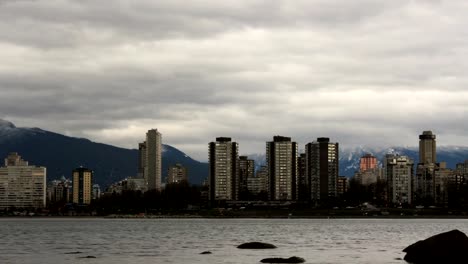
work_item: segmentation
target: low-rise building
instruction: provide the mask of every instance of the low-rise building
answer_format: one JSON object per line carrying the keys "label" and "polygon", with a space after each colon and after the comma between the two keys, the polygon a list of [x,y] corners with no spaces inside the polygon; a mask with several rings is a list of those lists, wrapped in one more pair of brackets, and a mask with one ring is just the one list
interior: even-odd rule
{"label": "low-rise building", "polygon": [[180,183],[184,181],[188,183],[187,168],[178,163],[174,165],[173,165],[168,168],[167,183],[167,184],[176,183]]}

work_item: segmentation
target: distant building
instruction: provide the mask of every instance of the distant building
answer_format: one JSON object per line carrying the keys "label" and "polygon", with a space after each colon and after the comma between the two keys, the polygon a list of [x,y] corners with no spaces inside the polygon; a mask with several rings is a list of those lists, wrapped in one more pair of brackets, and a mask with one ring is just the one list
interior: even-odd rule
{"label": "distant building", "polygon": [[375,157],[371,154],[366,154],[360,158],[360,167],[359,171],[355,173],[354,177],[360,184],[365,185],[370,185],[375,183],[383,178],[383,170],[379,167],[378,162],[376,157]]}
{"label": "distant building", "polygon": [[468,160],[465,160],[465,161],[461,163],[457,163],[456,166],[455,170],[451,178],[450,179],[450,183],[453,188],[457,191],[461,191],[462,186],[464,185],[468,185]]}
{"label": "distant building", "polygon": [[462,201],[461,197],[465,190],[468,184],[468,159],[462,163],[457,163],[456,168],[450,176],[449,176],[447,184],[448,186],[448,192],[450,204],[456,204],[460,205]]}
{"label": "distant building", "polygon": [[130,177],[125,180],[124,181],[123,186],[123,190],[127,190],[136,191],[146,192],[147,191],[147,187],[145,183],[146,183],[144,179],[137,177]]}
{"label": "distant building", "polygon": [[51,204],[59,202],[70,203],[72,200],[72,180],[68,179],[66,179],[63,175],[62,178],[58,180],[54,180],[49,183],[47,187],[47,204]]}
{"label": "distant building", "polygon": [[454,175],[454,171],[446,167],[446,162],[440,162],[434,172],[434,201],[436,205],[441,206],[448,206],[449,190],[449,186],[452,179]]}
{"label": "distant building", "polygon": [[12,166],[10,167],[19,166],[28,166],[28,162],[23,160],[19,154],[15,152],[11,152],[5,159],[5,166],[7,167]]}
{"label": "distant building", "polygon": [[314,142],[306,144],[306,166],[307,178],[309,179],[311,191],[311,200],[317,203],[322,203],[337,198],[337,185],[339,169],[339,144],[330,142],[329,138],[319,138]]}
{"label": "distant building", "polygon": [[203,180],[202,185],[202,187],[207,187],[208,189],[209,185],[209,177],[207,177]]}
{"label": "distant building", "polygon": [[239,170],[238,168],[239,178],[239,183],[238,181],[239,189],[239,199],[243,200],[247,197],[245,197],[248,193],[248,179],[254,177],[255,168],[255,164],[254,160],[250,159],[249,160],[247,156],[240,156],[238,162]]}
{"label": "distant building", "polygon": [[203,181],[202,183],[200,197],[203,202],[205,202],[209,200],[209,189],[210,191],[209,183],[209,179],[207,176]]}
{"label": "distant building", "polygon": [[269,198],[272,200],[297,200],[297,155],[298,151],[296,142],[292,142],[290,137],[274,136],[273,141],[266,143],[266,159],[268,171]]}
{"label": "distant building", "polygon": [[15,208],[20,209],[27,209],[44,208],[46,205],[46,168],[29,165],[27,161],[25,161],[15,152],[9,154],[5,161],[5,166],[0,168],[0,210]]}
{"label": "distant building", "polygon": [[301,153],[298,158],[298,181],[297,179],[298,185],[298,195],[297,193],[298,200],[305,201],[311,200],[310,199],[310,193],[309,182],[306,176],[306,155],[305,153]]}
{"label": "distant building", "polygon": [[374,169],[378,167],[378,162],[376,157],[375,157],[371,154],[367,154],[360,158],[360,172],[364,172],[365,171]]}
{"label": "distant building", "polygon": [[418,163],[416,169],[416,173],[414,181],[414,197],[415,201],[419,204],[431,205],[434,204],[435,192],[435,172],[439,164],[433,163]]}
{"label": "distant building", "polygon": [[[108,195],[117,194],[122,194],[122,193],[124,190],[124,181],[120,181],[113,183],[107,187],[106,192],[105,190],[104,196]],[[145,184],[146,186],[146,183]]]}
{"label": "distant building", "polygon": [[348,189],[348,178],[344,176],[339,176],[337,182],[337,193],[338,197],[342,197],[347,191]]}
{"label": "distant building", "polygon": [[101,194],[101,189],[99,185],[98,184],[94,184],[92,187],[92,200],[96,200],[100,198]]}
{"label": "distant building", "polygon": [[412,204],[412,194],[413,190],[412,187],[413,171],[414,161],[407,156],[403,156],[391,154],[387,154],[384,161],[384,170],[385,176],[387,180],[387,186],[389,199],[391,203],[398,204]]}
{"label": "distant building", "polygon": [[144,179],[136,177],[130,177],[127,179],[127,183],[124,187],[125,190],[138,191],[142,192],[146,192],[148,190]]}
{"label": "distant building", "polygon": [[72,174],[73,182],[73,203],[81,205],[90,205],[93,195],[93,176],[94,172],[87,168],[80,167],[73,170]]}
{"label": "distant building", "polygon": [[238,151],[239,147],[237,142],[231,142],[231,138],[225,137],[218,137],[215,142],[209,143],[209,200],[238,200],[239,191],[238,178]]}
{"label": "distant building", "polygon": [[147,160],[146,153],[146,141],[142,143],[139,143],[138,154],[138,177],[141,178],[145,178],[144,174],[146,165],[146,158]]}
{"label": "distant building", "polygon": [[419,137],[420,141],[419,142],[419,163],[426,164],[432,163],[436,163],[436,135],[433,134],[432,131],[423,131],[423,132]]}
{"label": "distant building", "polygon": [[145,179],[137,177],[129,177],[114,183],[109,186],[106,190],[105,195],[114,194],[120,194],[124,191],[139,191],[143,192],[147,191],[147,187]]}
{"label": "distant building", "polygon": [[356,172],[354,176],[358,181],[360,184],[365,185],[367,186],[375,183],[379,180],[383,180],[383,169],[378,167],[372,169],[368,169],[363,171]]}
{"label": "distant building", "polygon": [[161,190],[161,184],[162,162],[162,136],[157,129],[152,129],[147,132],[146,137],[145,146],[139,145],[140,153],[145,149],[145,161],[140,161],[139,163],[145,166],[144,169],[144,177],[146,181],[148,190]]}
{"label": "distant building", "polygon": [[174,165],[173,165],[168,168],[167,183],[168,184],[175,183],[179,183],[184,182],[182,181],[188,182],[187,172],[187,168],[178,163]]}
{"label": "distant building", "polygon": [[267,185],[268,171],[266,166],[262,166],[256,173],[256,175],[252,177],[248,177],[247,180],[247,187],[250,194],[257,195],[261,193],[262,192],[267,192]]}
{"label": "distant building", "polygon": [[435,200],[435,186],[436,182],[435,173],[439,165],[436,159],[436,136],[430,131],[424,131],[419,137],[419,162],[416,169],[416,176],[414,181],[415,191],[415,202],[423,204],[434,204]]}
{"label": "distant building", "polygon": [[468,179],[468,160],[465,160],[465,161],[461,163],[457,163],[456,166],[456,172]]}

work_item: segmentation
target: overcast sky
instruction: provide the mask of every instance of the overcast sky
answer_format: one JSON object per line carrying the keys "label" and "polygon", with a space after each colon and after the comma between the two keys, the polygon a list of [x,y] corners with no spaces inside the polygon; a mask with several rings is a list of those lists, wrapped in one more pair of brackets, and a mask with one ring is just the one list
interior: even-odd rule
{"label": "overcast sky", "polygon": [[424,1],[329,0],[301,1],[240,0],[206,1],[69,0],[19,1],[0,0],[0,118],[9,120],[21,127],[37,127],[64,134],[129,148],[136,148],[148,129],[157,128],[163,135],[163,142],[178,148],[196,159],[207,160],[207,143],[217,136],[228,136],[239,142],[241,154],[265,153],[265,143],[275,135],[290,136],[301,145],[326,135],[344,147],[367,146],[418,145],[418,135],[424,130],[433,130],[437,135],[439,145],[468,145],[468,0]]}

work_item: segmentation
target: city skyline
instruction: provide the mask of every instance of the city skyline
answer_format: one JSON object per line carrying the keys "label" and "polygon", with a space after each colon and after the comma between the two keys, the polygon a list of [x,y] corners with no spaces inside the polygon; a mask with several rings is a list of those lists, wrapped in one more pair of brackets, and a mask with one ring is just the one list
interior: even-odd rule
{"label": "city skyline", "polygon": [[[1,56],[0,81],[0,117],[25,127],[41,127],[59,133],[133,149],[143,133],[153,126],[165,133],[165,142],[180,149],[198,160],[206,160],[206,141],[219,135],[235,136],[236,140],[243,143],[242,153],[258,153],[271,135],[290,135],[298,142],[306,142],[311,138],[326,136],[338,141],[343,146],[353,147],[358,143],[378,147],[395,145],[417,146],[412,136],[429,128],[437,133],[444,145],[468,145],[466,106],[468,98],[465,55],[468,50],[468,39],[460,31],[468,25],[465,13],[467,5],[465,1],[393,1],[382,3],[367,0],[349,1],[226,1],[213,3],[177,1],[120,1],[112,5],[94,2],[64,1],[3,1],[0,5]],[[268,10],[267,15],[257,11]],[[397,134],[401,141],[393,140]]]}
{"label": "city skyline", "polygon": [[[274,136],[272,141],[266,142],[266,174],[259,178],[260,174],[255,175],[255,161],[239,155],[239,144],[228,137],[217,137],[215,142],[208,143],[208,152],[210,157],[208,178],[203,186],[207,185],[206,196],[214,206],[218,201],[240,201],[246,199],[258,199],[268,194],[268,201],[309,201],[318,206],[335,203],[344,197],[347,179],[339,176],[339,143],[330,142],[329,138],[319,138],[315,141],[308,143],[304,154],[298,153],[297,143],[289,137]],[[465,177],[464,163],[458,163],[455,169],[446,168],[446,162],[436,160],[436,134],[426,130],[420,135],[419,160],[415,168],[415,160],[407,156],[393,153],[385,155],[382,167],[373,155],[365,154],[360,158],[360,168],[351,179],[362,186],[374,186],[376,194],[380,199],[387,197],[387,201],[397,205],[432,204],[443,205],[448,203],[450,188],[453,194],[460,182],[460,177]],[[47,197],[48,201],[62,202],[68,199],[68,186],[72,191],[73,204],[90,204],[100,191],[99,185],[93,183],[93,171],[82,167],[74,169],[70,184],[63,176],[61,181],[51,181],[46,192],[46,168],[30,166],[17,153],[11,152],[5,160],[5,165],[2,169],[4,182],[8,181],[14,186],[20,186],[21,180],[16,182],[18,176],[30,177],[39,176],[38,180],[34,185],[45,203]],[[143,177],[129,177],[113,184],[106,189],[107,194],[121,193],[125,191],[162,191],[161,178],[156,176],[152,181],[147,166],[154,162],[158,163],[158,155],[151,154],[149,149],[156,147],[155,152],[161,151],[161,135],[157,129],[150,129],[146,135],[146,141],[138,144],[140,151],[138,167],[145,163]],[[177,170],[172,173],[168,171],[173,176],[172,180],[168,179],[168,184],[180,184],[187,181],[186,169],[180,164],[175,164],[172,168]],[[384,191],[377,194],[376,186],[387,183],[387,193]],[[10,184],[7,184],[3,202],[5,204]],[[16,187],[14,192],[17,196],[23,192]],[[31,169],[40,169],[32,174]]]}
{"label": "city skyline", "polygon": [[[413,144],[409,145],[404,145],[398,142],[401,138],[399,138],[394,140],[394,144],[386,146],[380,146],[376,147],[371,145],[364,145],[359,142],[355,145],[343,145],[339,148],[349,153],[357,151],[360,152],[366,152],[369,154],[374,154],[377,152],[388,151],[392,152],[396,148],[403,148],[411,150],[418,150],[420,146],[417,141],[413,141]],[[139,150],[139,164],[138,173],[139,177],[143,177],[144,158],[141,154],[146,151],[145,146],[145,142],[139,142],[128,148],[129,149]],[[239,149],[241,155],[257,158],[260,155],[264,155],[264,144],[262,143],[261,149],[250,152],[244,151],[243,147]],[[468,149],[468,145],[450,145],[439,141],[438,148],[448,151],[464,148]],[[315,138],[312,134],[303,141],[294,140],[298,142],[298,153],[305,153],[305,145]],[[14,127],[17,129],[35,130],[37,128],[19,127],[9,121],[0,119],[0,130],[1,126]],[[202,156],[199,160],[196,156],[192,156],[183,149],[176,148],[189,157],[201,162],[208,162],[208,158],[203,156],[206,156],[206,152],[199,154]],[[422,129],[414,135],[412,135],[413,139],[417,134],[427,132],[432,132],[433,130],[426,128],[427,129]],[[237,139],[231,135],[218,135],[215,137],[230,137]],[[168,145],[171,147],[176,147],[170,143],[169,143],[164,140],[163,145]],[[290,134],[286,135],[294,139],[296,138]],[[245,145],[246,142],[240,142],[237,140],[241,145]],[[159,129],[151,129],[144,132],[145,134],[149,131]],[[269,141],[268,135],[266,137],[265,142]],[[342,142],[339,138],[336,142]],[[104,142],[96,142],[95,143],[100,143],[107,144]],[[276,136],[279,134],[275,134],[271,136]],[[56,132],[45,130],[54,133]],[[11,131],[7,132],[8,135]],[[323,136],[327,137],[329,136],[325,135]],[[162,151],[164,152],[164,147]]]}

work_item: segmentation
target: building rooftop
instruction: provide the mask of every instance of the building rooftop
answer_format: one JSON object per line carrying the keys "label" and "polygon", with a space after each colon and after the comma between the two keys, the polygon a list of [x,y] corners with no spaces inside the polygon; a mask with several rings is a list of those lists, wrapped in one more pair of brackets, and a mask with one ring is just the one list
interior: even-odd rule
{"label": "building rooftop", "polygon": [[287,137],[276,135],[278,136],[274,136],[273,138],[274,142],[291,142],[291,137]]}
{"label": "building rooftop", "polygon": [[216,140],[218,142],[230,142],[231,140],[231,138],[229,137],[217,137]]}

